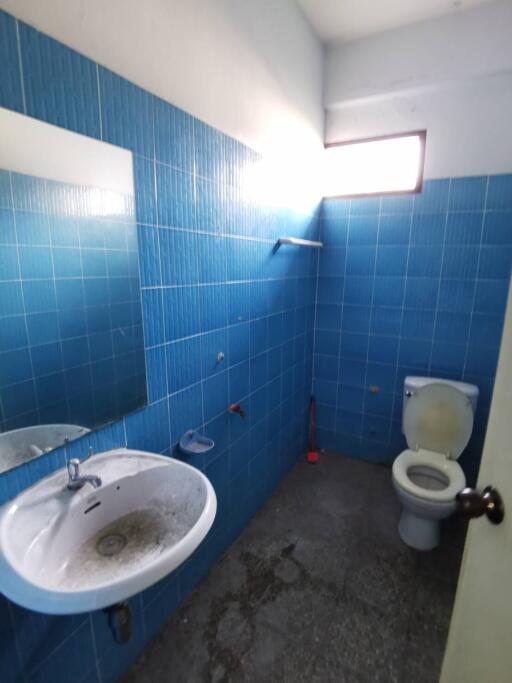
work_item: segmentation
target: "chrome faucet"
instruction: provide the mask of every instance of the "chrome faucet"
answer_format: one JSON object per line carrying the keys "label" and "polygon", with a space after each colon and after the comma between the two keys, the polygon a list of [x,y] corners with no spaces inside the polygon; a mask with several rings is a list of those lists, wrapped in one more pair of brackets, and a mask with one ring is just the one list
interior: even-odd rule
{"label": "chrome faucet", "polygon": [[95,488],[101,487],[102,483],[101,478],[95,475],[80,475],[80,465],[91,457],[93,453],[92,448],[89,448],[88,456],[82,461],[76,458],[72,459],[67,462],[68,480],[67,489],[74,491],[81,489],[86,483],[90,483]]}

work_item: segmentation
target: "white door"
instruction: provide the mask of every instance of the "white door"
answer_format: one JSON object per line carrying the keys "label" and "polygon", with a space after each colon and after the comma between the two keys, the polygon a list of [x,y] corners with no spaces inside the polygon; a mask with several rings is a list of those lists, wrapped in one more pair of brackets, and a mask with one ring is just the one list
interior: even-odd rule
{"label": "white door", "polygon": [[510,683],[512,679],[512,390],[512,285],[509,291],[507,310],[496,379],[478,482],[479,489],[491,484],[499,490],[505,506],[505,516],[502,524],[494,525],[484,516],[470,521],[445,655],[441,675],[441,683]]}

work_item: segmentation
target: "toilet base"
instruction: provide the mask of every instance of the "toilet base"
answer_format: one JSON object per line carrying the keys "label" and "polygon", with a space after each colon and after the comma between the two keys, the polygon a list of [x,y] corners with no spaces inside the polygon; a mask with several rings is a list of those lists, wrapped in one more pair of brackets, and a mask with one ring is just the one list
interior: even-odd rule
{"label": "toilet base", "polygon": [[438,546],[440,539],[440,525],[438,519],[427,519],[420,517],[403,508],[399,523],[399,534],[402,540],[409,546],[417,550],[424,551],[428,551],[433,549]]}

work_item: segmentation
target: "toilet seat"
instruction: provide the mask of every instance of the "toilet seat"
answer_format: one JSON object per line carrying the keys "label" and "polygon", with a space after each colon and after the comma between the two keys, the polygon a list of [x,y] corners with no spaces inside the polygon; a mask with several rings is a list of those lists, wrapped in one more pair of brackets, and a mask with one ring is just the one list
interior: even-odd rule
{"label": "toilet seat", "polygon": [[[442,502],[453,502],[456,496],[466,485],[465,476],[460,466],[456,461],[448,459],[445,455],[422,449],[415,451],[409,449],[404,451],[395,459],[392,469],[393,477],[398,485],[410,494],[424,500]],[[412,467],[422,467],[436,471],[448,479],[448,485],[441,490],[435,490],[427,489],[416,484],[408,477],[408,470]]]}
{"label": "toilet seat", "polygon": [[422,450],[442,454],[451,459],[457,459],[465,449],[469,441],[473,427],[473,411],[471,403],[463,393],[454,387],[436,381],[417,390],[413,396],[408,399],[404,413],[404,431],[408,447],[413,450]]}

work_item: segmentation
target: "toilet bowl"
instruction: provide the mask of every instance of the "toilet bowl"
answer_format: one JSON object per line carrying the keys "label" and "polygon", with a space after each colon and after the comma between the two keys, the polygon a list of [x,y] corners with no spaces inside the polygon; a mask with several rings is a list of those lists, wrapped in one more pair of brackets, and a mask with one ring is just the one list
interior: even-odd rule
{"label": "toilet bowl", "polygon": [[399,524],[399,535],[406,544],[418,550],[431,550],[438,545],[440,538],[439,522],[453,513],[456,508],[455,496],[466,486],[465,474],[456,460],[464,450],[472,433],[474,409],[478,395],[478,389],[473,385],[431,378],[406,378],[403,420],[403,428],[409,448],[401,453],[394,461],[392,471],[392,481],[399,500],[403,507]]}

